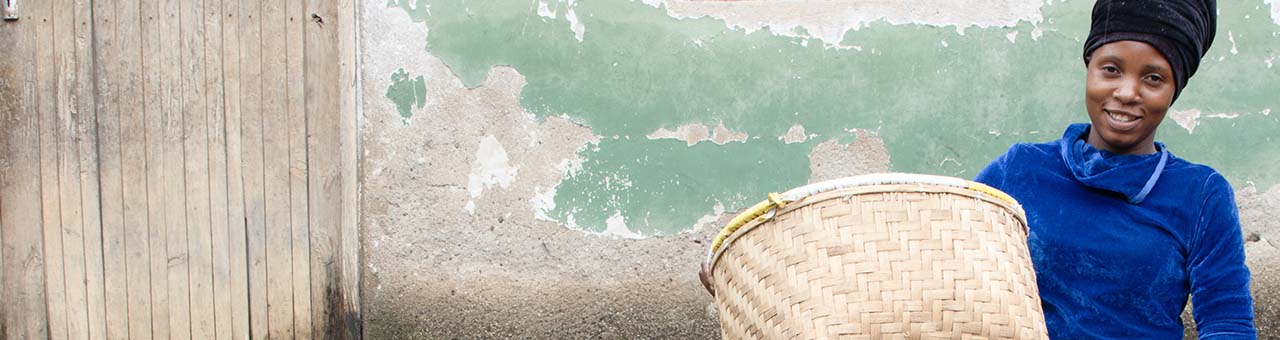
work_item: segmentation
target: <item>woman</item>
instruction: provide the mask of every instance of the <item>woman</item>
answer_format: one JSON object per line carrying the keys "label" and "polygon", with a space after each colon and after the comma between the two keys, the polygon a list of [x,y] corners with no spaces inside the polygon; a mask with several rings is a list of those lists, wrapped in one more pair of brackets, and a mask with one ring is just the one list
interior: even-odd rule
{"label": "woman", "polygon": [[1242,237],[1231,185],[1214,169],[1178,158],[1153,139],[1157,129],[1214,39],[1216,8],[1215,0],[1100,0],[1093,7],[1091,31],[1084,45],[1086,76],[1085,104],[1091,124],[1071,124],[1060,140],[1048,143],[1015,145],[979,173],[977,180],[1009,193],[1024,205],[1030,226],[1029,243],[1050,336],[1055,339],[1179,339],[1184,334],[1180,316],[1190,294],[1200,339],[1256,339],[1248,270],[1245,265]]}

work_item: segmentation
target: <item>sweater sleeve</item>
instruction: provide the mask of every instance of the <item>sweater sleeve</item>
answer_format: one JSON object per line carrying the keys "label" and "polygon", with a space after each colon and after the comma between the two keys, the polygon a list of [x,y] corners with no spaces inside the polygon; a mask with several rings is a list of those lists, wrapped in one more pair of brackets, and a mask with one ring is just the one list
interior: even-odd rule
{"label": "sweater sleeve", "polygon": [[1007,190],[1004,186],[1008,167],[1012,162],[1015,151],[1018,146],[1015,144],[1009,148],[1006,152],[992,161],[975,177],[975,181],[982,183],[1000,190]]}
{"label": "sweater sleeve", "polygon": [[1253,321],[1253,305],[1249,287],[1250,273],[1245,263],[1242,232],[1232,189],[1223,177],[1215,172],[1206,180],[1203,190],[1205,199],[1192,241],[1188,267],[1194,316],[1200,339],[1256,339],[1256,330]]}

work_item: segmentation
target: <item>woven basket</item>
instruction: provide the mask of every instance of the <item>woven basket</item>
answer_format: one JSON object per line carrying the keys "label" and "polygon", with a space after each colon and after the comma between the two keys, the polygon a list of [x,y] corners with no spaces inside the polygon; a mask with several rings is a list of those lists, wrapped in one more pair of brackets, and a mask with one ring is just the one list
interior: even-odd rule
{"label": "woven basket", "polygon": [[810,185],[770,197],[735,220],[714,243],[707,260],[725,339],[1048,339],[1033,270],[1026,244],[1027,231],[1024,213],[1012,198],[985,185],[947,177],[901,174],[881,174],[849,178]]}

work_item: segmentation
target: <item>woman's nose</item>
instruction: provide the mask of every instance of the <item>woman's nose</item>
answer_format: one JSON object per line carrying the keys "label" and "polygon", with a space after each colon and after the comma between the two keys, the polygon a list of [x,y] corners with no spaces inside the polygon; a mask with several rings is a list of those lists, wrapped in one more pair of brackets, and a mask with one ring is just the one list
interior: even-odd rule
{"label": "woman's nose", "polygon": [[1120,82],[1113,93],[1113,97],[1123,103],[1131,103],[1136,101],[1139,99],[1138,92],[1138,88],[1141,82],[1140,80],[1135,80],[1125,79]]}

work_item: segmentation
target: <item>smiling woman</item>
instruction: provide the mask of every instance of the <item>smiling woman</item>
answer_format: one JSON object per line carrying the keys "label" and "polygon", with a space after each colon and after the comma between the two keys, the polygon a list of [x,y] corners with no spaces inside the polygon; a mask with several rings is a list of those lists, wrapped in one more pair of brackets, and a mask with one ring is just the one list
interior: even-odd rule
{"label": "smiling woman", "polygon": [[1088,65],[1086,88],[1086,105],[1092,125],[1088,139],[1089,144],[1116,154],[1155,154],[1154,140],[1156,129],[1163,120],[1174,96],[1176,85],[1171,82],[1172,72],[1168,63],[1161,53],[1147,43],[1125,40],[1104,45],[1096,49]]}
{"label": "smiling woman", "polygon": [[1173,156],[1154,136],[1166,113],[1195,72],[1215,33],[1216,2],[1212,0],[1099,1],[1094,6],[1091,31],[1084,47],[1086,70],[1085,104],[1091,124],[1071,124],[1059,141],[1036,144],[1017,144],[983,170],[976,179],[1006,192],[1024,204],[1029,224],[1028,244],[1036,273],[1050,338],[1083,339],[1180,338],[1184,329],[1179,316],[1191,296],[1200,339],[1256,339],[1248,270],[1245,264],[1241,229],[1231,186],[1217,170]]}

